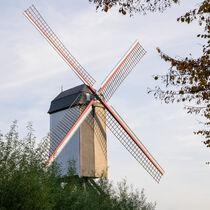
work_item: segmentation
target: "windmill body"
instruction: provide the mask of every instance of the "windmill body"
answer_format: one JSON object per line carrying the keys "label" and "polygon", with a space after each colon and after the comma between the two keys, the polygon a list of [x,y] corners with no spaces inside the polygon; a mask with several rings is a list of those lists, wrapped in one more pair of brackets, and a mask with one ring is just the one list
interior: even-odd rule
{"label": "windmill body", "polygon": [[111,131],[124,147],[144,168],[158,183],[164,173],[164,171],[142,143],[123,120],[114,108],[106,104],[121,84],[145,54],[146,52],[139,42],[135,41],[119,62],[108,75],[97,92],[93,87],[95,80],[81,65],[64,45],[43,18],[37,9],[33,5],[23,12],[29,20],[50,44],[79,78],[85,84],[74,88],[61,93],[53,100],[49,111],[50,115],[50,124],[51,129],[49,137],[43,144],[45,151],[42,156],[46,161],[46,167],[49,167],[54,161],[60,163],[62,168],[62,173],[65,174],[67,170],[69,160],[75,160],[76,164],[76,171],[79,176],[84,177],[99,177],[103,176],[107,177],[107,161],[106,126]]}
{"label": "windmill body", "polygon": [[[70,140],[63,149],[61,153],[55,158],[55,162],[60,165],[62,174],[64,175],[68,172],[69,160],[74,166],[77,174],[81,177],[90,177],[97,178],[102,176],[107,177],[107,155],[106,132],[106,119],[100,119],[96,116],[98,112],[105,112],[104,108],[97,101],[93,105],[93,110],[74,134],[71,138],[71,142]],[[82,85],[66,90],[60,93],[51,103],[50,108],[48,112],[50,115],[50,131],[64,118],[66,112],[69,113],[68,119],[66,115],[65,125],[62,125],[62,131],[64,136],[67,133],[71,125],[68,121],[74,121],[84,110],[84,109],[91,99],[91,93],[86,85]],[[52,134],[50,137],[50,147],[53,148],[54,137]],[[60,139],[58,141],[62,140],[63,136],[59,134]]]}

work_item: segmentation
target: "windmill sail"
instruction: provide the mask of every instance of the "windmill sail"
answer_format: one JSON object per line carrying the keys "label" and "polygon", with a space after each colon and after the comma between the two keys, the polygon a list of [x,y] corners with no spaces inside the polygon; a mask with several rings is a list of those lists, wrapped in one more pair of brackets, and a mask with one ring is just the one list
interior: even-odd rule
{"label": "windmill sail", "polygon": [[89,86],[91,85],[91,86],[96,82],[93,78],[80,64],[68,50],[60,40],[43,18],[35,7],[34,5],[33,5],[23,12],[25,15],[40,32],[44,37],[53,47],[57,52],[71,68],[84,83]]}
{"label": "windmill sail", "polygon": [[[45,151],[43,155],[43,157],[46,161],[46,165],[48,166],[52,163],[62,150],[77,130],[90,113],[92,109],[92,105],[94,101],[93,99],[88,105],[83,105],[78,108],[78,106],[73,107],[76,100],[75,100],[69,108],[65,112],[63,116],[58,122],[55,127],[51,130],[48,136],[43,144],[43,147],[45,147]],[[84,110],[81,113],[80,110]],[[75,109],[80,109],[78,110]]]}
{"label": "windmill sail", "polygon": [[104,97],[106,101],[107,102],[111,97],[123,81],[133,69],[140,60],[145,54],[146,52],[142,46],[140,45],[138,41],[136,41],[131,47],[125,55],[116,66],[110,73],[104,81],[99,91]]}
{"label": "windmill sail", "polygon": [[[46,162],[56,149],[68,132],[72,127],[75,123],[79,116],[79,112],[75,112],[77,107],[76,106],[80,100],[82,94],[79,94],[72,102],[57,122],[52,128],[50,131],[50,132],[46,138],[44,138],[44,139],[41,146],[42,148],[43,154],[42,152],[42,157],[44,160]],[[83,106],[84,107],[85,107],[84,103]]]}
{"label": "windmill sail", "polygon": [[[102,101],[105,106],[107,111],[106,114],[106,124],[107,126],[110,130],[130,153],[144,168],[155,180],[159,183],[159,182],[161,178],[164,173],[163,169],[161,168],[157,162],[148,151],[145,147],[131,130],[114,109],[110,107],[103,101]],[[104,118],[103,114],[101,112],[100,117]]]}
{"label": "windmill sail", "polygon": [[[46,165],[50,165],[51,163],[62,150],[63,148],[71,138],[75,132],[80,126],[87,116],[88,116],[92,109],[92,105],[94,101],[95,100],[92,100],[85,109],[80,116],[73,116],[74,119],[74,117],[76,118],[72,121],[68,121],[72,123],[72,126],[65,136],[56,148],[47,161]],[[56,130],[61,129],[62,126],[56,126]],[[72,113],[74,112],[70,112],[70,114]],[[75,122],[73,125],[74,120]]]}

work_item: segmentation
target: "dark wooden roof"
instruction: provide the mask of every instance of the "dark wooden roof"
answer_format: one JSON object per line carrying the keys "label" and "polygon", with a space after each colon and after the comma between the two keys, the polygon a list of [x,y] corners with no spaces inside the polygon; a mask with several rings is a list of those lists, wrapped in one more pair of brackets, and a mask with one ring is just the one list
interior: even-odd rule
{"label": "dark wooden roof", "polygon": [[55,112],[57,112],[66,109],[74,102],[74,106],[79,104],[83,104],[87,102],[86,93],[92,94],[91,93],[91,92],[86,85],[80,85],[73,88],[66,90],[62,92],[54,98],[51,102],[51,104],[48,113],[51,114]]}

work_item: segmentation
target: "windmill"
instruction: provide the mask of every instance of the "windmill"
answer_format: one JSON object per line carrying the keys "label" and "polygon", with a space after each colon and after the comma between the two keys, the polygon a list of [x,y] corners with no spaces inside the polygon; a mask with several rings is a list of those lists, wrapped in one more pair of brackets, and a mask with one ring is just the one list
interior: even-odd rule
{"label": "windmill", "polygon": [[33,4],[24,13],[29,20],[52,46],[68,65],[76,74],[84,84],[61,93],[51,102],[51,106],[49,111],[51,118],[51,131],[49,135],[48,142],[44,147],[46,147],[46,153],[43,154],[46,159],[46,166],[50,165],[55,161],[59,161],[66,167],[67,158],[72,158],[72,152],[78,158],[77,162],[78,166],[78,175],[86,177],[98,177],[102,176],[101,171],[105,172],[105,177],[107,177],[106,130],[106,126],[112,132],[121,143],[155,180],[159,182],[164,172],[163,170],[141,142],[128,126],[122,119],[115,109],[107,104],[107,103],[116,90],[140,60],[144,56],[146,52],[137,40],[134,43],[120,61],[109,74],[103,82],[98,91],[93,88],[95,81],[93,78],[70,53],[43,18]]}

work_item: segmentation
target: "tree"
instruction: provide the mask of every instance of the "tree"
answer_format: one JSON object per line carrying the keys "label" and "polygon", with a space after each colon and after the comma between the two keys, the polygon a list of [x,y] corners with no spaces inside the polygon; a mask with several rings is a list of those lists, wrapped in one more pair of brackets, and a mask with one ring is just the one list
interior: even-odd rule
{"label": "tree", "polygon": [[[181,102],[188,103],[185,106],[187,113],[200,115],[204,119],[203,123],[203,129],[193,133],[203,135],[204,139],[203,143],[208,147],[210,147],[210,133],[209,129],[210,121],[210,105],[209,101],[210,93],[210,83],[209,79],[210,73],[209,66],[210,40],[209,42],[210,34],[210,16],[209,18],[210,9],[209,0],[203,0],[195,9],[191,10],[181,17],[177,18],[177,22],[187,23],[189,24],[196,20],[201,27],[203,27],[204,33],[202,34],[198,34],[197,37],[203,39],[205,43],[202,47],[202,55],[197,58],[193,58],[191,54],[187,57],[183,58],[174,58],[168,55],[158,48],[157,50],[161,58],[166,62],[170,63],[170,67],[168,73],[164,75],[154,75],[154,80],[160,80],[164,85],[164,89],[156,85],[155,89],[148,88],[148,93],[153,93],[155,98],[167,103]],[[147,14],[147,12],[155,12],[157,11],[162,12],[173,4],[179,3],[179,0],[88,0],[96,5],[96,9],[102,8],[101,9],[106,12],[110,9],[115,6],[119,8],[119,12],[125,15],[129,13],[131,17],[134,13]]]}
{"label": "tree", "polygon": [[99,209],[108,210],[126,210],[124,209],[135,210],[141,209],[150,210],[154,210],[156,203],[148,202],[143,190],[139,192],[128,186],[126,181],[120,182],[116,189],[110,181],[103,179],[99,179],[96,184],[96,185],[99,190],[88,185],[85,189],[82,184],[83,179],[76,176],[75,177],[74,166],[70,164],[68,173],[65,177],[60,175],[59,165],[53,164],[46,170],[44,161],[42,158],[42,146],[40,145],[36,146],[36,140],[31,123],[28,124],[27,129],[28,131],[26,137],[22,139],[19,136],[17,129],[17,122],[15,121],[11,126],[10,130],[6,135],[0,134],[0,209],[3,210],[11,209],[15,210],[19,209],[24,210],[33,209],[54,210],[68,209],[79,210],[101,210]]}
{"label": "tree", "polygon": [[108,12],[108,10],[109,10],[114,7],[118,7],[119,8],[119,12],[124,15],[129,14],[131,17],[134,13],[147,14],[147,12],[154,12],[159,11],[157,12],[162,12],[173,4],[175,4],[179,3],[179,0],[90,0],[88,1],[94,4],[95,4],[97,10],[100,9],[103,11]]}
{"label": "tree", "polygon": [[198,7],[188,12],[184,15],[178,18],[177,17],[177,21],[189,24],[197,19],[199,25],[202,26],[204,31],[203,34],[199,34],[196,36],[204,40],[204,43],[202,47],[202,55],[197,58],[193,58],[190,54],[190,57],[180,58],[173,58],[168,55],[164,53],[157,47],[157,50],[161,58],[166,62],[170,64],[169,70],[166,75],[154,75],[154,80],[160,80],[164,84],[164,88],[161,88],[157,85],[154,90],[149,89],[148,92],[151,93],[152,91],[156,99],[160,99],[166,103],[170,103],[177,102],[177,103],[184,102],[188,104],[184,106],[188,113],[200,115],[204,120],[202,123],[204,128],[193,133],[203,135],[205,139],[204,144],[208,147],[210,147],[210,133],[209,129],[210,121],[210,105],[209,101],[210,97],[210,68],[209,70],[210,63],[209,59],[210,49],[210,19],[209,15],[210,11],[210,7],[209,0],[204,0]]}

